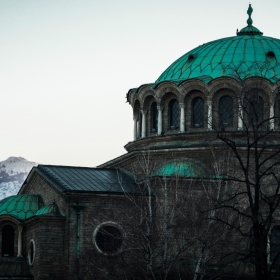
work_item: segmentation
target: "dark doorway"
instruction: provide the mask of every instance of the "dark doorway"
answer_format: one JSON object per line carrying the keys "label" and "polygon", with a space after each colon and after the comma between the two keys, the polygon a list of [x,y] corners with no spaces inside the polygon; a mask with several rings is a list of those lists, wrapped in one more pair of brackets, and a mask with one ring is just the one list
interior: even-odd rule
{"label": "dark doorway", "polygon": [[10,225],[5,225],[2,229],[2,256],[5,257],[10,257],[14,256],[14,228]]}

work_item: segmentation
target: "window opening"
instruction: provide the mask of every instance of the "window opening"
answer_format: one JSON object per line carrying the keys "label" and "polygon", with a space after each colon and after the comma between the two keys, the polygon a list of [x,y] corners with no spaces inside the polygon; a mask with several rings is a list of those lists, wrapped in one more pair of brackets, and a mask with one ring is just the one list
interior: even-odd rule
{"label": "window opening", "polygon": [[260,124],[263,120],[264,102],[262,98],[262,97],[257,94],[255,94],[250,98],[249,103],[249,114],[250,118],[254,124]]}
{"label": "window opening", "polygon": [[173,99],[174,100],[171,100],[169,104],[170,120],[170,127],[171,129],[175,129],[179,127],[179,122],[180,118],[179,113],[179,105],[177,100]]}
{"label": "window opening", "polygon": [[195,58],[193,54],[190,54],[188,57],[188,62],[190,62]]}
{"label": "window opening", "polygon": [[280,100],[279,96],[277,97],[276,98],[274,108],[274,119],[275,125],[276,123],[279,127],[280,125]]}
{"label": "window opening", "polygon": [[196,97],[193,101],[192,112],[193,110],[193,127],[203,127],[204,125],[204,100],[200,97]]}
{"label": "window opening", "polygon": [[233,124],[233,98],[227,95],[222,97],[221,97],[219,101],[219,109],[220,125],[223,126],[232,126]]}
{"label": "window opening", "polygon": [[267,58],[271,59],[275,59],[275,53],[273,51],[269,51],[267,54]]}
{"label": "window opening", "polygon": [[13,226],[9,225],[5,225],[2,229],[2,256],[5,257],[10,257],[14,256],[14,230]]}
{"label": "window opening", "polygon": [[277,226],[272,229],[270,237],[270,261],[275,264],[279,265],[280,263],[280,226]]}
{"label": "window opening", "polygon": [[264,259],[263,261],[265,261],[266,256],[267,252],[267,241],[265,236],[263,232],[264,230],[264,226],[260,225],[258,227],[260,237],[261,236],[263,237],[261,238],[260,238],[261,244],[258,245],[256,249],[255,244],[255,239],[254,228],[252,227],[250,231],[250,261],[251,263],[255,263],[255,258],[256,254],[260,253]]}
{"label": "window opening", "polygon": [[153,102],[151,108],[152,125],[152,132],[157,132],[158,128],[158,116],[157,103],[155,102]]}
{"label": "window opening", "polygon": [[97,246],[99,250],[107,254],[113,254],[117,253],[120,249],[123,242],[123,237],[121,232],[117,227],[110,225],[103,225],[97,232],[95,236],[95,241]]}
{"label": "window opening", "polygon": [[33,239],[30,242],[29,246],[28,257],[29,264],[32,265],[34,263],[35,255],[35,243]]}

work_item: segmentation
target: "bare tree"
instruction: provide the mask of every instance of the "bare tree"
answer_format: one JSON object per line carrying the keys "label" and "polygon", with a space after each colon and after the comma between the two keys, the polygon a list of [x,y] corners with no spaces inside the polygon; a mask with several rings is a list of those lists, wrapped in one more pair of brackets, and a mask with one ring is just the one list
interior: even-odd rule
{"label": "bare tree", "polygon": [[[269,238],[271,230],[275,223],[275,217],[279,211],[280,165],[279,156],[280,150],[279,133],[274,129],[274,124],[279,122],[279,117],[274,110],[274,106],[268,97],[268,93],[263,90],[264,79],[262,77],[265,71],[269,71],[268,65],[257,66],[261,76],[244,80],[244,75],[238,69],[230,68],[232,74],[239,81],[240,91],[237,96],[238,127],[239,131],[234,130],[223,123],[221,114],[217,123],[211,123],[217,134],[217,139],[214,143],[220,153],[230,151],[230,167],[221,173],[221,180],[225,186],[230,185],[232,189],[231,193],[214,200],[212,210],[217,212],[210,219],[218,221],[229,228],[237,241],[226,256],[228,261],[242,261],[246,263],[246,268],[250,267],[250,262],[254,267],[255,279],[271,279],[273,271],[279,263],[278,259],[280,251],[269,259]],[[218,215],[221,210],[229,214],[223,215]]]}
{"label": "bare tree", "polygon": [[[221,258],[218,248],[222,247],[229,229],[209,218],[208,213],[202,214],[201,205],[205,205],[208,210],[213,208],[213,196],[219,197],[221,193],[220,181],[211,178],[206,174],[197,174],[193,176],[189,174],[181,174],[183,171],[181,159],[174,155],[169,159],[161,160],[161,164],[147,153],[139,157],[136,165],[138,170],[134,170],[134,174],[139,174],[136,179],[141,195],[136,195],[128,192],[126,196],[134,210],[134,219],[127,224],[125,228],[130,228],[134,236],[127,236],[126,243],[131,245],[125,249],[134,253],[138,261],[138,266],[143,268],[142,273],[150,279],[165,279],[172,277],[186,279],[186,274],[191,279],[198,279],[207,273],[207,269]],[[168,174],[158,167],[164,165],[172,161],[173,174]]]}

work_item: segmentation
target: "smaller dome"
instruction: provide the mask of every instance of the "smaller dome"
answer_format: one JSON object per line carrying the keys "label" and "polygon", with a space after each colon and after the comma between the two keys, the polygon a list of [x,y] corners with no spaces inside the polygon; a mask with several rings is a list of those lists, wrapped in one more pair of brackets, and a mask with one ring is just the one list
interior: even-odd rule
{"label": "smaller dome", "polygon": [[192,162],[184,160],[180,160],[182,161],[169,162],[163,165],[159,168],[153,173],[153,176],[167,176],[165,177],[177,176],[191,178],[208,178],[209,176],[208,172],[200,165],[197,163]]}
{"label": "smaller dome", "polygon": [[21,194],[22,195],[17,195],[8,197],[0,201],[0,216],[5,215],[9,215],[14,217],[19,220],[25,220],[33,216],[38,210],[44,206],[44,203],[41,196],[37,195]]}
{"label": "smaller dome", "polygon": [[60,211],[58,206],[55,201],[52,204],[45,206],[37,211],[35,214],[35,216],[41,216],[45,215],[50,216],[64,216]]}

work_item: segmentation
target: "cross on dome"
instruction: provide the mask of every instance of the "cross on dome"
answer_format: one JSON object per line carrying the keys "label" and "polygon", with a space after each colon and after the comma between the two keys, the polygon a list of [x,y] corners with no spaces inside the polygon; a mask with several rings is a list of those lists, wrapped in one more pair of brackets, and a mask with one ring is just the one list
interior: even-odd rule
{"label": "cross on dome", "polygon": [[253,21],[251,17],[253,10],[253,9],[250,3],[247,12],[247,13],[249,17],[247,20],[247,24],[249,24],[244,28],[242,29],[238,32],[237,33],[238,36],[247,35],[253,36],[256,35],[263,35],[263,33],[257,28],[252,25]]}
{"label": "cross on dome", "polygon": [[253,21],[251,18],[252,13],[253,11],[253,7],[252,9],[251,5],[250,3],[247,11],[247,15],[248,13],[249,17],[247,21],[248,26],[249,25],[252,25]]}

